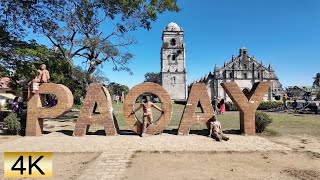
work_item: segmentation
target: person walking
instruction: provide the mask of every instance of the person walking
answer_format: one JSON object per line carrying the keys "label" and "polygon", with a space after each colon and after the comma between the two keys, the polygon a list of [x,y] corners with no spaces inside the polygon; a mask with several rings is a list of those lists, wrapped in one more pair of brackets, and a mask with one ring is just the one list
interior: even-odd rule
{"label": "person walking", "polygon": [[212,102],[214,109],[215,113],[218,114],[219,114],[219,110],[218,105],[219,105],[219,101],[215,95],[214,98]]}
{"label": "person walking", "polygon": [[287,93],[285,93],[282,98],[284,109],[286,112],[287,108],[287,103],[288,97]]}
{"label": "person walking", "polygon": [[224,99],[223,98],[221,99],[219,105],[220,103],[220,114],[224,114],[222,113],[226,112]]}

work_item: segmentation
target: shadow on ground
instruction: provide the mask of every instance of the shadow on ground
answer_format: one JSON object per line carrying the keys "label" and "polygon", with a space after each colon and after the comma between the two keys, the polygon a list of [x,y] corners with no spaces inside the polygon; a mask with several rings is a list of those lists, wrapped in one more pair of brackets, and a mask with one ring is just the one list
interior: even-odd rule
{"label": "shadow on ground", "polygon": [[[73,136],[73,130],[59,130],[57,131],[43,131],[43,134],[49,134],[55,132],[61,133],[68,136]],[[193,134],[203,136],[208,136],[209,133],[207,128],[202,130],[190,130],[190,133],[188,134]],[[94,135],[105,136],[106,134],[104,130],[99,130],[95,131],[90,131],[85,134],[87,135]],[[134,132],[135,131],[129,130],[120,130],[119,132],[118,130],[118,135],[139,135]],[[240,130],[232,129],[230,130],[225,130],[224,133],[227,134],[232,134],[241,135]],[[166,134],[177,135],[178,133],[178,129],[172,129],[170,130],[165,130],[162,132]]]}

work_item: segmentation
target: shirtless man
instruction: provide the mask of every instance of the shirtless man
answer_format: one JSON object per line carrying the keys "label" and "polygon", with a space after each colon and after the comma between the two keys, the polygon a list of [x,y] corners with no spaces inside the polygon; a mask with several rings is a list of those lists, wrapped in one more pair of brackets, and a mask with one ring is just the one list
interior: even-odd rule
{"label": "shirtless man", "polygon": [[227,141],[229,140],[229,137],[225,136],[222,131],[221,123],[218,120],[217,122],[217,118],[216,115],[214,115],[210,123],[210,132],[208,137],[212,137],[218,141],[224,140]]}
{"label": "shirtless man", "polygon": [[[41,64],[40,69],[37,70],[37,74],[36,78],[32,81],[32,86],[37,85],[35,84],[33,83],[47,83],[47,82],[50,78],[49,72],[46,68],[46,65],[45,64]],[[39,88],[40,87],[33,87],[32,92],[35,93]]]}
{"label": "shirtless man", "polygon": [[145,134],[147,126],[147,117],[150,125],[151,124],[152,126],[153,122],[152,107],[156,108],[159,111],[163,113],[163,110],[162,110],[157,106],[150,101],[150,97],[146,95],[145,102],[140,104],[140,106],[131,112],[131,114],[135,114],[139,109],[143,108],[143,127],[141,137],[145,136]]}

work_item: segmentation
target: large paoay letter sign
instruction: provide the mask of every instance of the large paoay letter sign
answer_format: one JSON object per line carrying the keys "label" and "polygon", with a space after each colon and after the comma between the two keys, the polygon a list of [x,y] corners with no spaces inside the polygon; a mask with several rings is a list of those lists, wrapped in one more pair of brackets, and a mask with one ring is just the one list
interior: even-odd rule
{"label": "large paoay letter sign", "polygon": [[245,134],[250,135],[255,135],[255,112],[264,96],[267,92],[271,84],[270,82],[258,82],[254,84],[250,92],[245,92],[247,91],[242,92],[238,85],[234,82],[229,82],[225,83],[221,83],[221,85],[238,108],[240,113],[240,131]]}
{"label": "large paoay letter sign", "polygon": [[[59,84],[43,83],[37,93],[30,95],[28,104],[26,136],[38,136],[42,134],[43,128],[43,118],[54,118],[63,115],[71,110],[73,103],[73,97],[71,91],[65,86]],[[115,128],[116,122],[113,116],[113,112],[111,98],[107,89],[102,84],[94,83],[89,86],[85,101],[80,113],[74,132],[74,136],[83,136],[90,125],[96,123],[103,124],[105,129],[106,135],[116,135],[118,127]],[[134,132],[140,134],[142,130],[142,123],[136,119],[135,115],[131,114],[136,100],[139,96],[145,93],[151,93],[157,95],[161,101],[163,113],[158,121],[153,125],[148,126],[146,133],[151,134],[161,133],[167,126],[171,119],[172,111],[171,99],[168,93],[160,85],[153,83],[142,83],[132,88],[129,92],[125,100],[123,107],[123,112],[127,123]],[[249,135],[255,135],[255,112],[260,102],[270,87],[270,82],[256,82],[250,92],[242,92],[237,84],[233,82],[221,83],[221,85],[234,103],[238,106],[240,113],[240,131]],[[214,114],[210,99],[208,95],[207,90],[204,83],[195,83],[192,87],[179,125],[178,134],[188,134],[190,130],[191,125],[197,123],[203,123],[209,126],[209,123]],[[45,94],[53,94],[57,96],[58,102],[56,106],[51,108],[47,108],[43,107],[43,98]],[[196,113],[197,106],[200,106],[202,113]],[[99,110],[99,114],[93,112],[96,106]]]}

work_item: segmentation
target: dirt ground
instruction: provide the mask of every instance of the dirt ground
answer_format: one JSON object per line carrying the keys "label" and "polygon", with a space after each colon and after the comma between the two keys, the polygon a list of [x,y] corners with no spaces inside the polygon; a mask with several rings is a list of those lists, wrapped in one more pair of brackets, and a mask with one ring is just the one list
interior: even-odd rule
{"label": "dirt ground", "polygon": [[152,180],[161,179],[245,179],[304,179],[308,180],[315,179],[320,179],[320,154],[308,154],[308,153],[285,151],[287,152],[217,152],[203,153],[199,152],[161,153],[157,152],[155,153],[145,152],[137,153],[133,159],[131,166],[127,169],[126,173],[127,179],[154,179]]}
{"label": "dirt ground", "polygon": [[[87,168],[94,159],[98,157],[101,153],[93,153],[87,152],[85,153],[53,153],[53,171],[54,173],[52,178],[47,178],[45,179],[52,180],[68,180],[75,179]],[[3,178],[3,162],[0,162],[0,179]],[[0,160],[3,160],[3,153],[0,153]]]}
{"label": "dirt ground", "polygon": [[[130,164],[125,173],[127,179],[156,179],[244,179],[290,179],[313,180],[320,179],[320,143],[319,139],[304,135],[306,136],[283,136],[270,138],[270,140],[294,149],[291,151],[270,151],[262,152],[258,151],[250,152],[232,152],[228,151],[220,152],[139,152],[135,153]],[[75,179],[89,167],[92,163],[100,154],[88,152],[84,153],[78,153],[54,153],[53,157],[54,167],[54,179]],[[19,137],[16,136],[0,137],[0,147],[3,142]],[[3,177],[3,162],[0,162],[0,177]],[[0,153],[0,160],[3,160],[3,153]]]}

